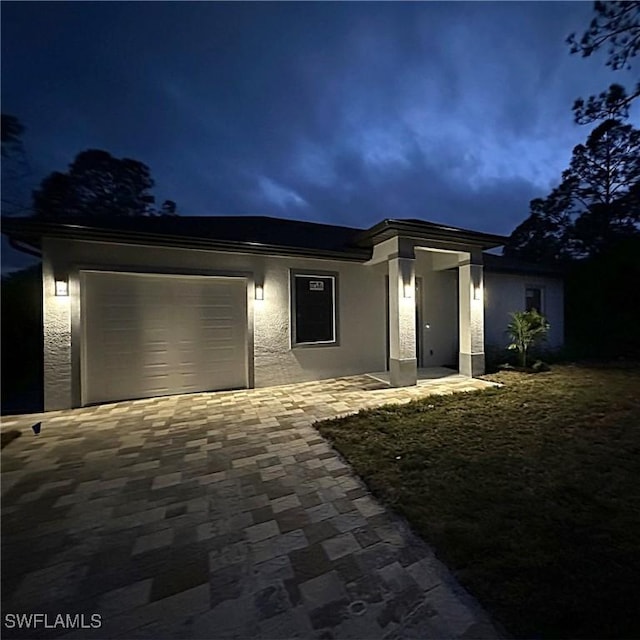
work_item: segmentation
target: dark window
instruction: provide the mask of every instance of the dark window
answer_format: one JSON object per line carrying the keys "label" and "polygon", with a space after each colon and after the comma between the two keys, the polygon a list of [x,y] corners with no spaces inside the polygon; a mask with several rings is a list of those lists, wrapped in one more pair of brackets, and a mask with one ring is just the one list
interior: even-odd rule
{"label": "dark window", "polygon": [[294,312],[295,316],[294,337],[294,344],[309,343],[323,343],[336,341],[335,318],[335,278],[331,276],[294,275]]}
{"label": "dark window", "polygon": [[534,309],[540,313],[543,314],[542,305],[542,290],[539,288],[526,288],[525,301],[525,307],[526,311],[530,311]]}

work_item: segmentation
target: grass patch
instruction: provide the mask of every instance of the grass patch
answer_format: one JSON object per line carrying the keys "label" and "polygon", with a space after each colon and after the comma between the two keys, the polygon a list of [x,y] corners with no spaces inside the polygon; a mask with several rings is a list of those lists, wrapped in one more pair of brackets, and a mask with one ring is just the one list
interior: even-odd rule
{"label": "grass patch", "polygon": [[11,430],[7,431],[0,432],[0,448],[2,449],[9,445],[10,443],[21,435],[21,432],[17,430]]}
{"label": "grass patch", "polygon": [[579,366],[555,366],[551,372],[534,375],[505,372],[486,377],[504,384],[502,388],[449,396],[432,396],[408,405],[385,407],[315,425],[349,461],[375,494],[410,521],[457,577],[509,633],[521,638],[640,638],[640,367],[598,368]]}

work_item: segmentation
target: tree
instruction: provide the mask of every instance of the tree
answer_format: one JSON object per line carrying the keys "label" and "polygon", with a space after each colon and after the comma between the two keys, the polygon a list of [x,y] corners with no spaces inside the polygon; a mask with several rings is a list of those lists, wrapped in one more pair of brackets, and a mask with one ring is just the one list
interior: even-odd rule
{"label": "tree", "polygon": [[640,236],[636,235],[619,241],[592,258],[576,261],[569,265],[565,273],[565,328],[566,344],[573,357],[619,357],[640,359],[640,333],[637,328],[640,315],[640,287],[634,286],[640,279]]}
{"label": "tree", "polygon": [[629,125],[622,124],[619,120],[607,120],[593,130],[585,144],[575,146],[569,168],[563,173],[563,180],[571,183],[572,198],[579,212],[569,233],[575,243],[574,250],[581,255],[595,255],[617,239],[634,234],[640,221],[640,211],[633,203],[640,181],[640,131]]}
{"label": "tree", "polygon": [[517,227],[512,234],[504,250],[504,255],[536,263],[550,263],[562,260],[570,256],[568,232],[571,222],[571,215],[573,207],[569,182],[563,182],[551,192],[547,198],[537,198],[530,202],[530,216]]}
{"label": "tree", "polygon": [[512,320],[508,325],[507,330],[512,341],[507,348],[510,350],[517,350],[520,356],[520,363],[522,367],[527,367],[527,355],[530,348],[545,339],[547,333],[550,327],[548,322],[537,310],[533,309],[530,311],[510,313]]}
{"label": "tree", "polygon": [[[106,151],[91,149],[78,154],[66,173],[55,172],[46,177],[33,195],[35,215],[44,218],[55,218],[65,216],[87,216],[91,217],[157,215],[154,205],[155,198],[150,192],[154,185],[149,168],[141,162],[127,158],[119,159],[112,156]],[[176,205],[171,201],[166,201],[162,208],[164,212],[167,202],[171,203],[170,209],[175,215]]]}
{"label": "tree", "polygon": [[[589,57],[603,47],[608,45],[608,57],[606,63],[612,70],[631,69],[631,61],[637,54],[640,49],[640,1],[613,1],[611,2],[594,2],[594,10],[596,15],[592,20],[587,30],[579,40],[573,32],[567,39],[572,54],[579,53],[583,57]],[[630,104],[640,95],[640,82],[629,94],[620,84],[612,84],[607,91],[601,93],[597,96],[590,96],[586,102],[581,97],[574,102],[573,109],[575,122],[579,124],[587,124],[606,119],[628,117]]]}
{"label": "tree", "polygon": [[640,222],[640,131],[618,120],[607,120],[593,130],[585,143],[575,146],[568,170],[563,171],[561,184],[546,198],[531,201],[531,215],[513,232],[505,250],[505,255],[536,261],[556,261],[574,257],[596,255],[622,238],[637,235]]}
{"label": "tree", "polygon": [[13,214],[22,213],[31,209],[28,203],[28,196],[29,190],[23,181],[32,173],[27,159],[22,141],[25,128],[16,116],[2,113],[1,118],[1,145],[2,167],[2,214]]}
{"label": "tree", "polygon": [[576,99],[572,109],[574,113],[574,121],[578,124],[588,124],[610,118],[615,118],[626,119],[629,115],[629,108],[633,100],[640,95],[640,83],[632,95],[627,95],[625,88],[618,84],[612,84],[607,91],[601,93],[597,96],[590,96],[586,102],[581,98]]}
{"label": "tree", "polygon": [[175,202],[171,200],[165,200],[163,203],[159,213],[159,215],[168,216],[175,216],[179,215],[177,211],[177,206]]}
{"label": "tree", "polygon": [[21,148],[21,138],[24,131],[24,127],[16,117],[12,115],[3,113],[1,116],[1,155],[6,158],[17,149]]}

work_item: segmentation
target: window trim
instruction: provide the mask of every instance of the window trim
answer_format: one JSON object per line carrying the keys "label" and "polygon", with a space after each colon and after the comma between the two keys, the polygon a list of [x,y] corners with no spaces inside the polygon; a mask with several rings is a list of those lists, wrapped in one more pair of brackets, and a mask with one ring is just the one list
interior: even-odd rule
{"label": "window trim", "polygon": [[536,289],[540,291],[540,305],[541,309],[537,309],[538,313],[540,313],[543,317],[545,314],[546,302],[546,298],[545,287],[540,284],[534,284],[530,283],[524,285],[524,308],[527,312],[527,290],[532,289]]}
{"label": "window trim", "polygon": [[[290,269],[290,280],[289,284],[290,292],[290,343],[291,349],[304,348],[323,348],[340,346],[339,331],[340,331],[338,302],[339,300],[339,273],[336,271],[329,271],[310,269]],[[296,297],[296,286],[295,288],[296,277],[319,278],[333,278],[333,293],[332,297],[333,307],[333,339],[329,341],[309,342],[297,342]]]}

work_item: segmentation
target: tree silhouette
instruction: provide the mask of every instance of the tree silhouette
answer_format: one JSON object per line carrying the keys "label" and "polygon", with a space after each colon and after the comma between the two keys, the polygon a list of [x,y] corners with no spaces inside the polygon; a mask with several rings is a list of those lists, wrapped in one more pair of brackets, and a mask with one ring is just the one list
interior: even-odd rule
{"label": "tree silhouette", "polygon": [[[66,173],[54,172],[43,180],[38,190],[34,191],[33,198],[35,215],[44,218],[58,218],[68,216],[102,217],[107,216],[140,216],[159,215],[154,206],[155,198],[150,192],[154,185],[149,168],[141,162],[127,158],[119,159],[102,150],[90,149],[78,154]],[[164,213],[176,215],[176,204],[172,201],[164,201],[160,215]]]}
{"label": "tree silhouette", "polygon": [[1,145],[2,167],[2,212],[9,215],[23,213],[31,210],[28,202],[28,190],[24,181],[32,172],[27,159],[22,140],[25,128],[18,118],[12,115],[3,113],[1,117]]}
{"label": "tree silhouette", "polygon": [[21,137],[24,132],[24,127],[16,117],[12,115],[3,113],[1,116],[1,153],[2,157],[8,157],[12,152],[21,147]]}
{"label": "tree silhouette", "polygon": [[563,172],[561,182],[547,198],[533,200],[530,205],[531,215],[513,231],[504,255],[537,261],[556,261],[576,257],[597,255],[621,239],[637,235],[640,222],[640,131],[630,125],[614,119],[603,122],[593,130],[585,143],[575,147],[568,169]]}
{"label": "tree silhouette", "polygon": [[573,210],[573,203],[569,184],[564,182],[557,187],[545,198],[536,198],[530,202],[530,215],[514,231],[504,249],[504,255],[517,258],[535,263],[550,263],[570,258],[571,254],[569,249],[570,241],[568,236]]}
{"label": "tree silhouette", "polygon": [[177,211],[177,206],[175,202],[171,200],[165,200],[162,205],[160,211],[160,215],[171,216],[175,216],[179,215]]}
{"label": "tree silhouette", "polygon": [[574,200],[582,209],[574,224],[572,235],[577,244],[576,248],[580,253],[591,254],[598,253],[617,238],[634,234],[640,221],[640,210],[633,205],[633,194],[637,192],[640,181],[640,131],[617,120],[607,120],[592,131],[585,144],[576,146],[568,169],[563,173],[563,179],[573,181],[572,194]]}
{"label": "tree silhouette", "polygon": [[[631,69],[631,61],[637,54],[640,49],[640,1],[594,2],[595,15],[587,30],[579,40],[573,32],[567,39],[572,54],[579,53],[583,57],[589,57],[603,47],[607,47],[608,57],[606,63],[612,70]],[[580,97],[574,102],[573,109],[575,122],[579,124],[587,124],[606,119],[617,118],[627,118],[630,104],[640,95],[640,82],[629,94],[620,84],[612,84],[609,89],[596,96],[590,96],[586,101]]]}

